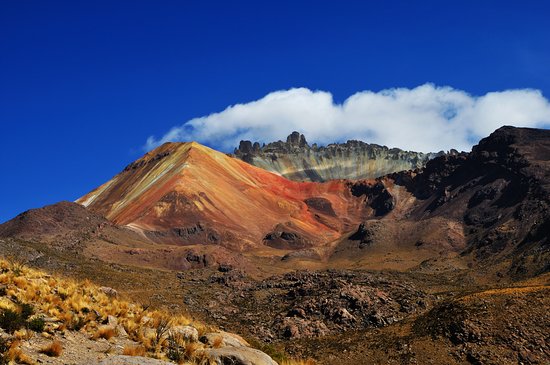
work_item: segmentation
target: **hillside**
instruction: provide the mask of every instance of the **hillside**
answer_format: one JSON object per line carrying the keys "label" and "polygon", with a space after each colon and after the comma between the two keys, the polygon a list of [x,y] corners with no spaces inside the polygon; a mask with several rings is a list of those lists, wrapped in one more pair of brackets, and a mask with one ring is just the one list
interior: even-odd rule
{"label": "hillside", "polygon": [[[264,353],[251,347],[242,337],[207,326],[182,315],[174,315],[162,310],[153,310],[121,299],[117,291],[108,287],[99,287],[88,281],[81,282],[57,277],[22,265],[14,261],[0,260],[0,364],[13,363],[34,364],[38,363],[59,364],[75,363],[80,364],[169,364],[174,363],[185,364],[234,363],[276,365],[277,363]],[[299,364],[288,359],[285,364]],[[155,358],[163,361],[148,359]]]}

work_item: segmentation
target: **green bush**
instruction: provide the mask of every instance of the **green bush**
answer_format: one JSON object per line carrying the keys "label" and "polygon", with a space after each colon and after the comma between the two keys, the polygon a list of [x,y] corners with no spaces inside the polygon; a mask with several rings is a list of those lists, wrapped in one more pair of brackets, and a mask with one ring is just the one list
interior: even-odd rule
{"label": "green bush", "polygon": [[45,321],[43,317],[39,316],[32,319],[27,322],[27,328],[33,331],[40,333],[44,331],[45,325]]}
{"label": "green bush", "polygon": [[4,329],[7,333],[12,333],[25,325],[25,321],[22,317],[20,313],[17,312],[10,309],[3,309],[0,313],[0,327]]}
{"label": "green bush", "polygon": [[34,309],[32,305],[27,303],[22,303],[21,305],[20,303],[21,312],[21,316],[23,320],[27,320],[28,318],[34,314]]}

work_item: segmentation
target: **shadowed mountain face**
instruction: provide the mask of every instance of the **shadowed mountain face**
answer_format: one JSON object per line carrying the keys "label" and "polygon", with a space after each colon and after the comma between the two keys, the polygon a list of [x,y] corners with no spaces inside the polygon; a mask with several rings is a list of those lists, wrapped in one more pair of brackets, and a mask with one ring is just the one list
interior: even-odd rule
{"label": "shadowed mountain face", "polygon": [[419,201],[409,216],[420,222],[435,217],[443,217],[461,222],[467,243],[466,253],[473,253],[476,259],[500,265],[510,260],[512,264],[511,270],[518,274],[546,272],[550,270],[550,131],[524,128],[502,127],[476,145],[470,154],[440,157],[430,161],[421,173],[403,172],[391,175],[395,183],[406,187]]}
{"label": "shadowed mountain face", "polygon": [[390,149],[387,147],[354,140],[339,144],[331,144],[325,147],[319,147],[315,144],[310,147],[304,136],[294,131],[285,142],[279,141],[262,146],[257,142],[241,141],[239,148],[235,149],[234,155],[243,160],[253,165],[278,174],[290,180],[303,181],[315,181],[319,182],[337,179],[371,179],[395,172],[420,168],[424,166],[429,159],[443,154],[443,152],[429,154],[405,151],[395,148]]}

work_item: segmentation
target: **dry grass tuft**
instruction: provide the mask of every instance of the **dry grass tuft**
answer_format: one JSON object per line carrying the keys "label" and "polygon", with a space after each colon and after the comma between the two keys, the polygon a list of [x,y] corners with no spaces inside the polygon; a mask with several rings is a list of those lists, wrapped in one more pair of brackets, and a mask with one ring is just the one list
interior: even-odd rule
{"label": "dry grass tuft", "polygon": [[96,333],[94,334],[93,339],[97,339],[102,338],[108,340],[109,340],[115,336],[116,336],[116,329],[110,326],[103,326],[98,329]]}
{"label": "dry grass tuft", "polygon": [[279,364],[282,365],[316,365],[317,363],[315,360],[310,358],[310,359],[305,360],[299,359],[294,359],[284,360]]}
{"label": "dry grass tuft", "polygon": [[40,350],[40,353],[46,354],[47,356],[54,357],[59,357],[62,353],[63,349],[62,344],[59,340],[54,340],[54,341]]}
{"label": "dry grass tuft", "polygon": [[8,361],[7,364],[11,364],[14,362],[19,364],[34,365],[36,364],[30,357],[23,353],[21,349],[18,347],[13,347],[15,348],[10,348],[7,353],[5,359]]}
{"label": "dry grass tuft", "polygon": [[185,355],[187,359],[191,359],[195,353],[199,346],[199,344],[195,342],[190,342],[192,343],[187,343],[185,346]]}
{"label": "dry grass tuft", "polygon": [[216,348],[220,348],[222,346],[223,342],[223,337],[221,336],[217,336],[212,342],[212,347]]}
{"label": "dry grass tuft", "polygon": [[132,356],[145,356],[146,354],[146,350],[144,346],[140,345],[136,346],[126,346],[123,350],[123,355]]}

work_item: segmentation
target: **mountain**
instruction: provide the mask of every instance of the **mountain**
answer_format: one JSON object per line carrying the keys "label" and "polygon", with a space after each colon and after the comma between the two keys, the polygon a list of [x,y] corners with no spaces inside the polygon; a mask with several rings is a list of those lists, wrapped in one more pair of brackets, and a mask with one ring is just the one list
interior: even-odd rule
{"label": "mountain", "polygon": [[[330,144],[326,147],[308,144],[304,135],[294,131],[287,138],[286,142],[280,141],[270,143],[262,146],[257,142],[241,141],[239,147],[235,149],[234,155],[240,159],[253,165],[278,174],[290,180],[320,182],[337,179],[371,179],[395,172],[420,168],[424,166],[429,159],[444,154],[443,152],[435,153],[424,153],[404,151],[400,149],[366,143],[361,141],[353,140],[338,144]],[[453,149],[450,153],[457,153]]]}
{"label": "mountain", "polygon": [[[63,202],[22,213],[0,226],[0,253],[70,277],[90,278],[140,301],[211,322],[228,331],[241,333],[274,359],[283,360],[287,355],[316,358],[320,364],[349,363],[524,364],[548,364],[550,357],[547,335],[550,325],[546,314],[550,281],[550,130],[502,127],[480,141],[469,154],[453,152],[429,159],[423,167],[386,174],[372,179],[332,180],[324,182],[294,181],[196,143],[167,143],[144,155],[107,182],[73,203]],[[299,156],[307,141],[295,133],[289,141]],[[6,291],[0,283],[0,297],[21,284],[17,277]],[[12,260],[13,273],[21,272],[21,266]]]}
{"label": "mountain", "polygon": [[131,228],[153,241],[180,244],[202,243],[219,245],[240,251],[250,248],[257,248],[262,245],[286,249],[297,249],[322,245],[334,240],[350,230],[368,215],[368,211],[359,198],[354,197],[346,181],[335,181],[323,184],[310,182],[294,182],[241,161],[196,143],[166,143],[128,166],[114,178],[76,201],[92,211],[105,217],[116,224]]}
{"label": "mountain", "polygon": [[[478,143],[470,153],[439,157],[429,161],[424,169],[419,172],[408,171],[391,174],[379,180],[390,193],[392,185],[404,187],[409,195],[408,199],[395,199],[402,202],[401,211],[388,222],[388,217],[366,221],[350,239],[360,241],[364,245],[383,246],[396,239],[404,246],[432,244],[458,247],[462,256],[487,265],[498,267],[512,275],[536,275],[550,270],[550,131],[537,129],[502,127]],[[400,234],[391,236],[397,225],[400,229]]]}
{"label": "mountain", "polygon": [[[162,245],[169,247],[166,259],[158,262],[156,266],[185,267],[190,262],[230,262],[234,264],[244,260],[239,255],[245,253],[248,261],[256,257],[278,257],[293,261],[314,260],[317,266],[405,269],[437,262],[462,267],[466,265],[487,265],[511,275],[532,275],[550,270],[548,234],[550,230],[549,198],[550,174],[550,132],[545,130],[503,127],[484,139],[469,153],[450,153],[429,160],[424,168],[399,172],[368,180],[333,180],[321,183],[292,181],[196,143],[166,143],[129,165],[111,180],[76,201],[84,207],[71,207],[66,203],[25,213],[0,227],[0,235],[6,237],[47,237],[49,230],[70,237],[76,242],[97,238],[117,245],[87,244],[88,250],[101,257],[110,257],[113,251],[121,251],[135,263],[134,251],[121,249],[132,241],[135,249],[157,250]],[[304,137],[293,134],[288,143],[302,147],[307,145]]]}

